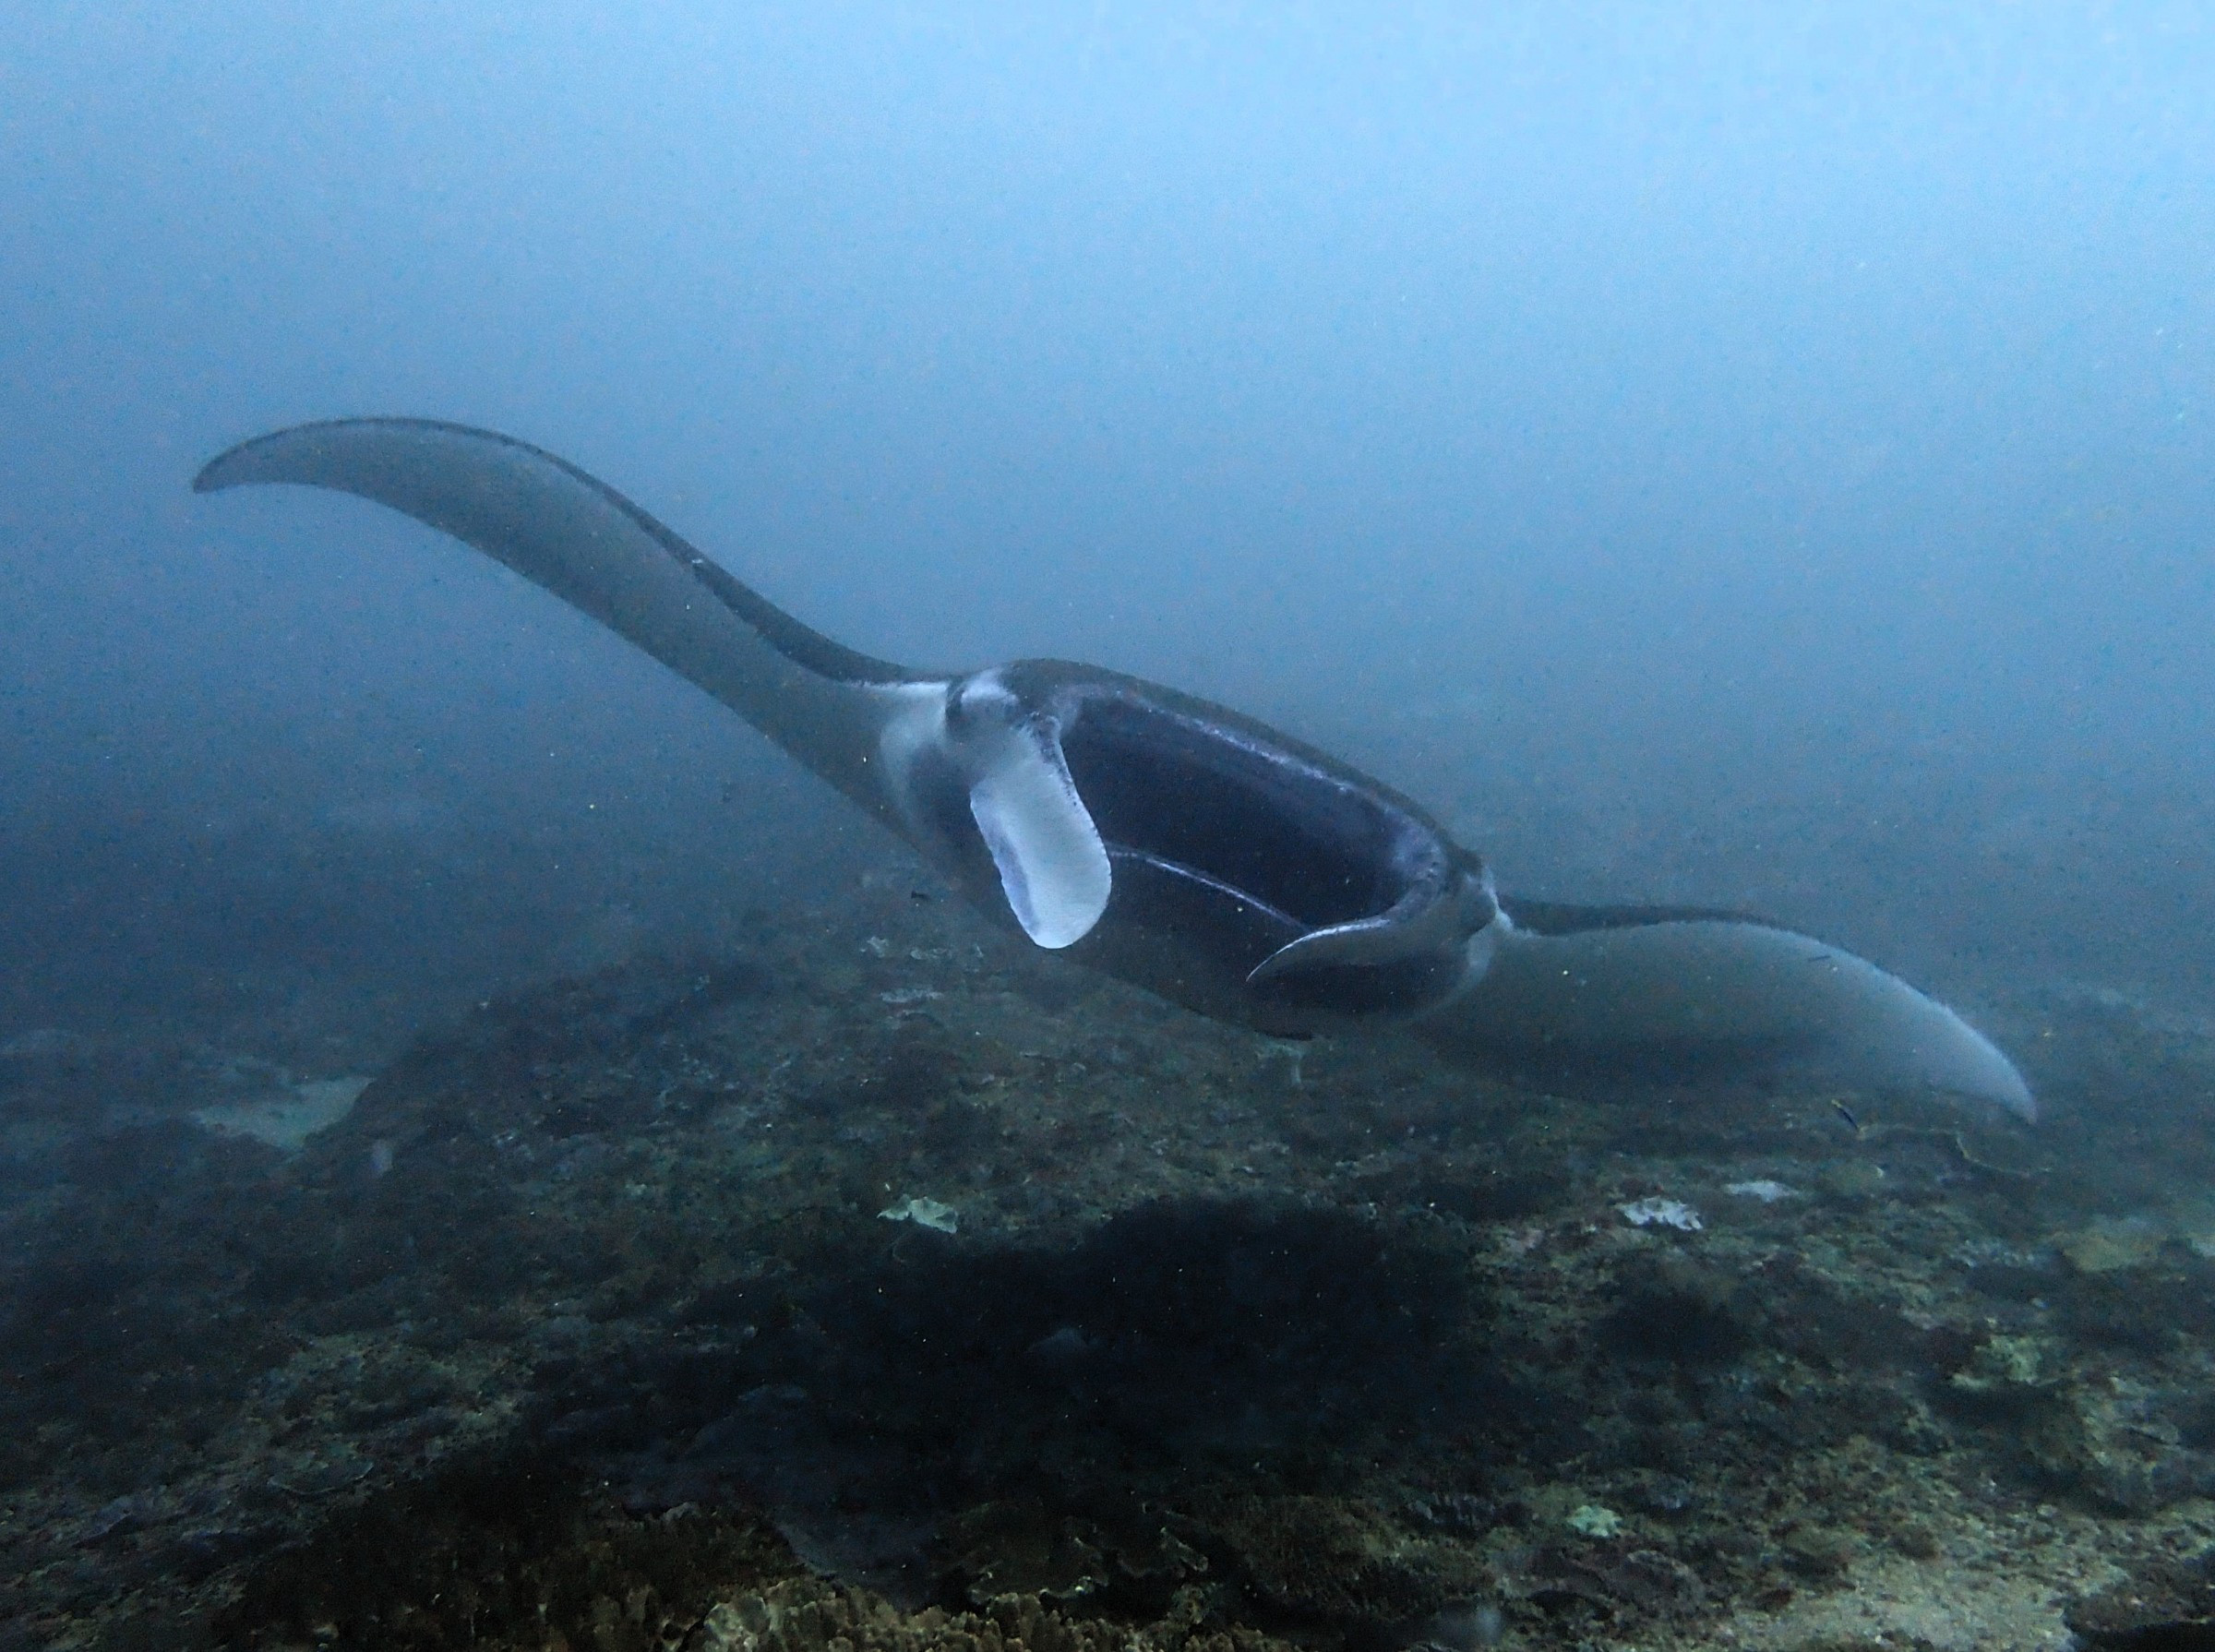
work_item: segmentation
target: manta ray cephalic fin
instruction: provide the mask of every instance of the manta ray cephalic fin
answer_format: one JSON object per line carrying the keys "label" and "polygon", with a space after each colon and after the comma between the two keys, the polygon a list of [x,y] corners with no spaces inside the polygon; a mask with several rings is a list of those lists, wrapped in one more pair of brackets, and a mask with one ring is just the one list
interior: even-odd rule
{"label": "manta ray cephalic fin", "polygon": [[1058,749],[1029,728],[1007,728],[991,760],[970,786],[970,810],[990,854],[1013,916],[1029,939],[1043,949],[1058,950],[1072,944],[1093,930],[1107,907],[1113,881],[1109,858],[1094,820],[1078,794]]}

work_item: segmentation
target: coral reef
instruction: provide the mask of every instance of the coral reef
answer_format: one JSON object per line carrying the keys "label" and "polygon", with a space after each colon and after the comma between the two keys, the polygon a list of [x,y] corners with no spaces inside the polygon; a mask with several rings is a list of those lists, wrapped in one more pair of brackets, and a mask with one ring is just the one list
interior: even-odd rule
{"label": "coral reef", "polygon": [[317,1082],[296,1047],[216,1055],[185,1038],[52,1034],[0,1046],[0,1569],[13,1603],[0,1646],[748,1647],[750,1652],[1161,1652],[1708,1645],[2146,1646],[2206,1618],[2200,1557],[2215,1538],[2215,1261],[2199,1243],[2215,1174],[2201,1042],[2081,998],[2017,1006],[2065,1035],[2035,1135],[1923,1101],[1634,1084],[1566,1097],[1473,1080],[1407,1047],[1261,1041],[1058,967],[902,878],[884,877],[833,909],[766,919],[744,956],[650,957],[491,1002],[409,1041],[313,1133],[221,1129]]}

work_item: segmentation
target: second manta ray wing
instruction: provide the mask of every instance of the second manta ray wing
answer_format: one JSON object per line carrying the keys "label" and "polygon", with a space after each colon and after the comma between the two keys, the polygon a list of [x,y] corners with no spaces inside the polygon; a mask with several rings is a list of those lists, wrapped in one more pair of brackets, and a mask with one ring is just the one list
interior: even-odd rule
{"label": "second manta ray wing", "polygon": [[1663,908],[1591,909],[1513,903],[1485,977],[1422,1026],[1426,1037],[1451,1054],[1510,1066],[1589,1068],[1658,1061],[1799,1072],[1865,1088],[1932,1088],[1994,1102],[2028,1119],[2035,1115],[2032,1095],[2012,1062],[1950,1009],[1855,954],[1802,934],[1731,915]]}
{"label": "second manta ray wing", "polygon": [[918,672],[847,649],[784,613],[612,488],[555,456],[497,434],[429,421],[377,417],[301,425],[244,443],[210,461],[195,489],[288,482],[355,494],[403,512],[493,557],[603,623],[730,707],[843,794],[904,836],[983,909],[1043,946],[1209,1014],[1283,1035],[1408,1021],[1445,1050],[1493,1066],[1527,1051],[1685,1046],[1746,1063],[1815,1056],[1850,1083],[1933,1084],[2029,1112],[2029,1094],[2010,1063],[1949,1011],[1864,961],[1767,926],[1708,915],[1550,927],[1534,907],[1521,925],[1499,907],[1487,868],[1408,798],[1335,759],[1239,713],[1140,679],[1070,662],[1022,661],[969,673]]}

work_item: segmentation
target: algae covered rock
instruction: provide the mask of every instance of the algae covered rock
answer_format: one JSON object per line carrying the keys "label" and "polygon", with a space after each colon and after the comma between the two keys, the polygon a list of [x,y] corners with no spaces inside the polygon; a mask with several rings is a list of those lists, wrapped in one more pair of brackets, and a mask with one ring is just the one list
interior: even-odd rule
{"label": "algae covered rock", "polygon": [[2023,1396],[2048,1392],[2055,1386],[2054,1350],[2041,1339],[2029,1336],[1995,1335],[1980,1344],[1970,1362],[1952,1373],[1948,1383],[1960,1394],[1982,1396]]}
{"label": "algae covered rock", "polygon": [[1152,1648],[1181,1647],[1182,1652],[1275,1652],[1285,1644],[1250,1630],[1200,1632],[1189,1611],[1176,1611],[1159,1623],[1139,1626],[1065,1616],[1031,1596],[1007,1596],[982,1611],[950,1611],[937,1606],[908,1613],[868,1593],[808,1578],[788,1580],[713,1606],[681,1642],[682,1652],[1151,1652]]}
{"label": "algae covered rock", "polygon": [[1244,1499],[1215,1514],[1206,1523],[1215,1536],[1233,1549],[1248,1586],[1276,1612],[1316,1622],[1364,1625],[1375,1632],[1431,1614],[1486,1587],[1491,1580],[1465,1549],[1408,1533],[1374,1505],[1361,1500],[1294,1495]]}
{"label": "algae covered rock", "polygon": [[2158,1647],[2184,1649],[2215,1644],[2215,1550],[2190,1560],[2161,1560],[2141,1568],[2121,1581],[2078,1599],[2066,1610],[2066,1622],[2089,1652],[2151,1652]]}
{"label": "algae covered rock", "polygon": [[2148,1217],[2101,1218],[2057,1241],[2056,1248],[2080,1274],[2098,1275],[2145,1266],[2159,1256],[2169,1236],[2162,1226]]}

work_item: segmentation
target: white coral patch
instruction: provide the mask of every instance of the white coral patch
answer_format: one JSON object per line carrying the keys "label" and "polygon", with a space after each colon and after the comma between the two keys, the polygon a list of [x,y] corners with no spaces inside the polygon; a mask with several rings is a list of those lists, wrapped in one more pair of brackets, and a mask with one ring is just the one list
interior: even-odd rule
{"label": "white coral patch", "polygon": [[1799,1191],[1777,1180],[1765,1179],[1730,1183],[1724,1191],[1732,1196],[1754,1199],[1766,1204],[1799,1196]]}
{"label": "white coral patch", "polygon": [[906,1200],[879,1212],[879,1219],[907,1222],[949,1234],[958,1230],[958,1215],[954,1207],[927,1197],[912,1196]]}
{"label": "white coral patch", "polygon": [[1633,1226],[1643,1227],[1651,1226],[1665,1227],[1683,1231],[1701,1231],[1704,1227],[1703,1219],[1695,1210],[1681,1202],[1653,1196],[1618,1205],[1617,1210]]}

